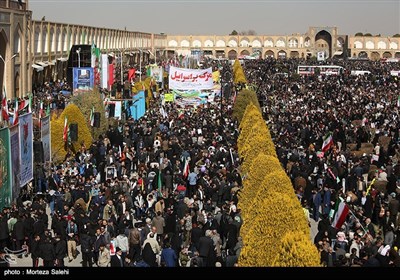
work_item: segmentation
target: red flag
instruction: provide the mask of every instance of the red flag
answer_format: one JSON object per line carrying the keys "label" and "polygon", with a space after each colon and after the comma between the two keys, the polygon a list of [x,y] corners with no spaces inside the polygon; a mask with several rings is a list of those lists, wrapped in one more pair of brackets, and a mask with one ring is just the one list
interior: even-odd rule
{"label": "red flag", "polygon": [[9,121],[8,105],[6,97],[6,93],[4,89],[4,92],[2,102],[2,107],[1,111],[3,120],[5,121]]}
{"label": "red flag", "polygon": [[109,64],[108,67],[108,73],[109,75],[108,80],[108,84],[110,90],[112,85],[113,85],[114,81],[114,66],[113,64]]}
{"label": "red flag", "polygon": [[65,117],[64,125],[63,134],[63,141],[66,142],[67,142],[68,138],[68,120],[66,116]]}
{"label": "red flag", "polygon": [[135,79],[136,69],[132,68],[130,70],[129,68],[128,75],[128,80],[131,81],[133,79]]}

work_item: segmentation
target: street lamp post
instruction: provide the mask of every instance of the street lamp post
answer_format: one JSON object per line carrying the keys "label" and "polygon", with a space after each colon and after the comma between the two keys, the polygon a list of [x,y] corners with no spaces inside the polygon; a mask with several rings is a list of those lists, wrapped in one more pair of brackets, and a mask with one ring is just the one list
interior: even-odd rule
{"label": "street lamp post", "polygon": [[221,84],[220,95],[220,113],[221,111],[220,118],[220,124],[221,130],[222,132],[223,114],[223,96],[229,94],[224,91],[227,90],[226,86],[230,84],[232,75],[231,74],[230,69],[228,69],[226,65],[224,65],[221,70],[220,77]]}
{"label": "street lamp post", "polygon": [[13,55],[9,58],[8,59],[4,59],[2,55],[0,55],[0,59],[2,60],[4,64],[4,69],[3,78],[4,90],[6,87],[6,80],[5,82],[6,72],[7,74],[6,69],[7,63],[16,57],[19,54],[15,54]]}
{"label": "street lamp post", "polygon": [[76,51],[76,52],[78,55],[78,68],[82,67],[80,65],[80,56],[81,48],[78,48]]}
{"label": "street lamp post", "polygon": [[140,74],[139,79],[140,77],[140,81],[141,83],[142,71],[142,65],[141,67],[142,63],[142,49],[139,49],[140,53],[140,57],[139,66],[140,70],[139,68],[140,72]]}
{"label": "street lamp post", "polygon": [[121,58],[120,65],[121,68],[120,71],[121,79],[120,77],[121,83],[122,86],[123,84],[123,54],[122,50],[120,50],[119,48],[117,49],[120,53],[120,60]]}

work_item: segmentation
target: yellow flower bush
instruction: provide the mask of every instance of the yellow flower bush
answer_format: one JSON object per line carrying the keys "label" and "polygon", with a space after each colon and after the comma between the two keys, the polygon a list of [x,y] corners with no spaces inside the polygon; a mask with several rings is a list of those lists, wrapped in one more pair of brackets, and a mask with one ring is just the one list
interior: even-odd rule
{"label": "yellow flower bush", "polygon": [[263,135],[259,134],[255,134],[248,137],[246,142],[242,148],[239,152],[240,158],[241,156],[244,160],[241,165],[241,169],[244,174],[249,171],[252,159],[256,157],[261,154],[269,155],[269,156],[277,158],[275,148],[272,141],[271,142],[267,141]]}
{"label": "yellow flower bush", "polygon": [[63,134],[65,115],[68,119],[68,124],[74,123],[78,123],[78,142],[71,142],[70,151],[73,153],[77,152],[80,148],[82,143],[88,148],[89,148],[92,142],[92,137],[88,127],[88,122],[78,107],[74,104],[69,104],[63,111],[58,118],[53,114],[51,122],[51,135],[52,157],[53,162],[58,163],[64,160],[65,156],[67,153],[67,147],[63,139]]}
{"label": "yellow flower bush", "polygon": [[251,103],[255,105],[260,111],[261,112],[260,106],[258,101],[256,93],[253,91],[245,89],[242,89],[237,95],[234,105],[233,110],[232,117],[240,122],[242,121],[243,115],[246,109],[247,105],[251,104]]}
{"label": "yellow flower bush", "polygon": [[282,238],[280,242],[281,246],[277,250],[275,258],[272,263],[272,266],[287,267],[316,267],[320,266],[319,260],[320,258],[319,253],[315,245],[311,241],[309,235],[301,234],[297,232],[290,231],[285,234]]}
{"label": "yellow flower bush", "polygon": [[239,60],[236,59],[233,65],[233,69],[234,83],[236,84],[240,83],[247,84],[247,81],[242,67],[239,61]]}
{"label": "yellow flower bush", "polygon": [[282,245],[280,241],[284,234],[291,231],[301,234],[308,235],[310,234],[308,225],[304,217],[304,213],[298,202],[288,195],[279,193],[272,193],[268,196],[259,198],[253,212],[253,217],[249,219],[249,217],[243,217],[244,222],[242,226],[241,233],[244,245],[239,258],[239,266],[272,266],[277,253]]}

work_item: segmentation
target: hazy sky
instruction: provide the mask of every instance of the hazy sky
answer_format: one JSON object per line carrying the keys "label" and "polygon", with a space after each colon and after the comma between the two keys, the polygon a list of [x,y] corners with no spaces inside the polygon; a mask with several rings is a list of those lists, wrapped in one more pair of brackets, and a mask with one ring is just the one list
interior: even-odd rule
{"label": "hazy sky", "polygon": [[400,0],[377,0],[371,1],[349,0],[242,0],[106,0],[29,0],[29,9],[33,11],[33,18],[38,21],[44,16],[50,21],[120,29],[153,33],[179,34],[186,35],[227,35],[233,30],[242,31],[253,30],[260,35],[280,35],[307,32],[309,26],[337,26],[339,33],[353,35],[358,32],[387,35],[392,35],[400,32]]}

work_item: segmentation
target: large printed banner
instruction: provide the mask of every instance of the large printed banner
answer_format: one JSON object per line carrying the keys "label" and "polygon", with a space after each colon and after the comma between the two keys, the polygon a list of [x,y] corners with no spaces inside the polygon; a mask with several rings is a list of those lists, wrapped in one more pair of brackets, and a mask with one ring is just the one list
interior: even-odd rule
{"label": "large printed banner", "polygon": [[172,92],[174,96],[174,101],[177,105],[185,107],[186,106],[196,106],[194,107],[204,104],[214,102],[215,95],[214,91],[195,91],[197,90],[186,91],[172,90]]}
{"label": "large printed banner", "polygon": [[10,136],[11,158],[11,164],[13,172],[12,173],[12,199],[14,202],[17,198],[19,194],[20,184],[19,179],[20,181],[20,155],[19,134],[19,127],[20,126],[16,125],[10,128]]}
{"label": "large printed banner", "polygon": [[212,89],[213,87],[213,81],[212,68],[202,69],[194,69],[178,68],[171,66],[169,73],[169,89],[187,90],[191,90]]}
{"label": "large printed banner", "polygon": [[19,126],[20,148],[20,186],[22,187],[28,183],[33,179],[33,128],[32,113],[28,113],[19,117]]}
{"label": "large printed banner", "polygon": [[0,130],[0,211],[5,207],[9,207],[12,201],[12,194],[11,181],[12,181],[11,174],[12,176],[10,149],[10,133],[8,128],[4,128]]}
{"label": "large printed banner", "polygon": [[74,67],[73,70],[73,91],[74,95],[76,93],[92,91],[94,86],[94,75],[93,68],[89,67]]}
{"label": "large printed banner", "polygon": [[108,87],[108,55],[106,54],[101,54],[101,88],[107,89]]}
{"label": "large printed banner", "polygon": [[50,128],[50,115],[43,118],[41,118],[41,139],[43,146],[43,158],[44,162],[50,162],[51,160],[51,138]]}

